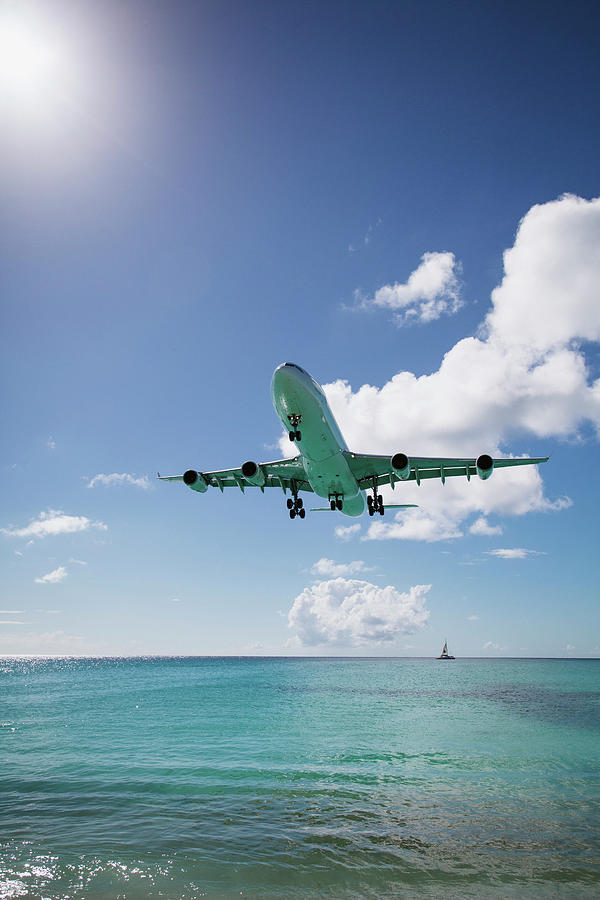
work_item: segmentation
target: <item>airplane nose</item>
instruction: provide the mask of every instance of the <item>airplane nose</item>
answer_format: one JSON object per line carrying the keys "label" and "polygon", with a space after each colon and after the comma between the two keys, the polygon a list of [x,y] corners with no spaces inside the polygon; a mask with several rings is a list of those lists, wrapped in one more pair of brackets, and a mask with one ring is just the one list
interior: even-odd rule
{"label": "airplane nose", "polygon": [[271,385],[272,391],[279,393],[283,390],[289,389],[298,383],[298,368],[295,364],[283,363],[276,368],[273,374]]}

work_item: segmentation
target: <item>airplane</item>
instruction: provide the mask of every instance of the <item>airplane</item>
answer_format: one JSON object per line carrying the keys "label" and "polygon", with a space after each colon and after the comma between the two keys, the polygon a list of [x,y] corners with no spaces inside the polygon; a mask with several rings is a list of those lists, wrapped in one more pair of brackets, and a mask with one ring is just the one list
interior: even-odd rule
{"label": "airplane", "polygon": [[476,458],[444,458],[410,457],[402,451],[389,455],[372,455],[352,452],[348,449],[322,389],[310,374],[295,363],[287,362],[277,367],[272,377],[271,392],[274,408],[291,440],[298,448],[299,454],[293,458],[258,464],[250,459],[239,468],[205,472],[189,469],[181,475],[157,476],[161,480],[182,482],[194,491],[205,493],[211,485],[223,491],[225,487],[237,487],[243,492],[248,487],[279,487],[285,495],[290,518],[304,518],[306,513],[300,491],[310,492],[328,500],[329,506],[313,508],[309,511],[338,511],[349,517],[359,517],[367,508],[369,516],[384,515],[385,509],[411,508],[417,504],[385,504],[379,490],[385,484],[394,489],[397,483],[438,478],[444,483],[447,477],[464,476],[469,480],[473,474],[486,481],[496,468],[545,463],[549,458],[494,459],[485,452]]}

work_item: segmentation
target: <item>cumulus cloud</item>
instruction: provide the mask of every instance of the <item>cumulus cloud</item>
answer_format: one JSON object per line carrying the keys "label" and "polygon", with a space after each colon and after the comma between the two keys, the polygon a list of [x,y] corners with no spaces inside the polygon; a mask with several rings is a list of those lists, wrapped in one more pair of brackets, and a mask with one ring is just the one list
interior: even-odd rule
{"label": "cumulus cloud", "polygon": [[404,511],[396,515],[395,521],[388,523],[377,521],[371,525],[366,535],[360,539],[364,541],[392,539],[398,539],[434,542],[454,539],[462,536],[462,533],[451,517],[441,512],[433,514],[418,509]]}
{"label": "cumulus cloud", "polygon": [[501,525],[491,526],[485,517],[481,516],[475,520],[469,529],[471,534],[489,536],[502,534],[503,530]]}
{"label": "cumulus cloud", "polygon": [[336,563],[332,560],[324,557],[318,560],[312,567],[311,573],[324,577],[335,578],[341,576],[358,574],[359,572],[371,571],[362,560],[353,561],[348,563]]}
{"label": "cumulus cloud", "polygon": [[[485,322],[491,339],[522,347],[530,360],[542,359],[545,353],[562,349],[575,339],[600,341],[600,304],[598,300],[598,279],[600,267],[600,198],[590,201],[569,194],[554,202],[534,206],[521,221],[514,246],[504,253],[504,278],[492,294],[493,307]],[[583,358],[576,355],[571,359],[567,354],[555,359],[553,354],[548,361],[569,369],[570,364]],[[598,406],[592,403],[590,410],[597,414]]]}
{"label": "cumulus cloud", "polygon": [[106,531],[108,526],[101,522],[94,522],[85,516],[70,516],[59,510],[50,510],[39,513],[38,518],[31,521],[27,526],[20,528],[1,528],[0,532],[11,537],[30,537],[43,538],[47,536],[85,531],[91,528],[95,528]]}
{"label": "cumulus cloud", "polygon": [[[419,376],[407,371],[400,371],[381,387],[365,384],[355,390],[343,379],[324,385],[325,394],[349,446],[358,453],[393,453],[399,451],[421,456],[475,456],[484,451],[496,456],[519,455],[546,455],[546,438],[568,439],[578,435],[589,422],[600,435],[600,380],[591,378],[582,341],[600,341],[600,306],[597,286],[600,282],[600,199],[588,200],[569,195],[531,208],[520,223],[512,246],[504,255],[504,277],[492,295],[492,305],[477,336],[462,338],[446,353],[437,371]],[[488,515],[518,515],[564,509],[572,503],[567,496],[550,499],[545,495],[540,466],[498,470],[489,480],[450,478],[443,487],[440,482],[396,484],[396,490],[382,489],[387,502],[419,503],[422,509],[371,523],[366,539],[448,540],[462,535],[470,522],[475,534],[483,534]],[[294,454],[286,437],[280,444],[285,455]]]}
{"label": "cumulus cloud", "polygon": [[115,473],[107,474],[99,473],[91,478],[86,487],[93,488],[97,486],[107,486],[122,485],[126,484],[141,488],[145,490],[150,489],[150,482],[147,475],[137,477],[127,473]]}
{"label": "cumulus cloud", "polygon": [[63,566],[59,566],[59,567],[43,576],[34,579],[35,583],[46,584],[50,583],[53,584],[61,582],[67,577],[67,569]]}
{"label": "cumulus cloud", "polygon": [[425,606],[426,596],[432,585],[416,585],[403,594],[392,586],[380,587],[366,581],[338,578],[318,582],[304,590],[294,601],[288,615],[288,626],[295,630],[299,643],[306,646],[325,645],[337,645],[354,646],[390,643],[401,633],[411,632],[425,625],[430,613]]}
{"label": "cumulus cloud", "polygon": [[524,548],[499,548],[487,552],[488,555],[503,559],[523,559],[532,556],[546,555],[542,551],[538,551]]}
{"label": "cumulus cloud", "polygon": [[359,534],[361,530],[361,525],[357,523],[349,526],[339,526],[334,529],[335,536],[339,541],[346,542],[350,540],[355,536]]}
{"label": "cumulus cloud", "polygon": [[361,307],[384,307],[395,311],[397,324],[405,324],[415,322],[425,323],[438,319],[441,315],[455,313],[462,305],[459,276],[460,266],[451,252],[429,252],[422,255],[420,264],[410,275],[405,283],[396,283],[385,285],[378,289],[372,298],[359,298]]}

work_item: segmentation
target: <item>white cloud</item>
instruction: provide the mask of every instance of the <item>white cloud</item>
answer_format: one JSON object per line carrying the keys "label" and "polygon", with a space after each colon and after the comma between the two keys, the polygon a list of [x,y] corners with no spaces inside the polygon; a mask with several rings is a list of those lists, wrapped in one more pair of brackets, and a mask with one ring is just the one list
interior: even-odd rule
{"label": "white cloud", "polygon": [[38,518],[33,520],[26,526],[22,528],[1,528],[0,532],[10,537],[32,537],[43,538],[47,536],[85,531],[92,527],[102,530],[107,530],[107,526],[101,522],[94,522],[84,516],[70,516],[59,510],[49,510],[39,514]]}
{"label": "white cloud", "polygon": [[543,552],[529,549],[519,548],[502,548],[488,551],[487,554],[502,559],[523,559],[532,556],[546,555]]}
{"label": "white cloud", "polygon": [[172,598],[171,597],[170,602],[174,603],[178,603],[182,601],[181,600],[180,598]]}
{"label": "white cloud", "polygon": [[371,525],[366,535],[360,539],[364,541],[388,539],[399,539],[432,542],[455,539],[463,535],[451,518],[441,512],[437,514],[431,514],[419,509],[414,510],[407,510],[396,514],[395,521],[388,523],[377,521]]}
{"label": "white cloud", "polygon": [[47,445],[48,449],[53,450],[56,448],[56,443],[55,439],[51,436],[50,435],[47,441]]}
{"label": "white cloud", "polygon": [[317,583],[305,589],[294,601],[288,615],[288,626],[296,631],[297,643],[308,646],[332,644],[353,646],[388,643],[392,641],[401,633],[411,632],[425,625],[430,613],[425,606],[426,595],[432,585],[418,585],[410,588],[409,593],[401,593],[392,586],[380,587],[365,581],[336,578]]}
{"label": "white cloud", "polygon": [[34,579],[35,583],[45,584],[50,583],[55,584],[63,581],[67,576],[67,569],[63,566],[59,566],[59,567],[43,576]]}
{"label": "white cloud", "polygon": [[479,620],[479,616],[474,614],[467,617],[468,622],[469,621],[477,621]]}
{"label": "white cloud", "polygon": [[[505,277],[492,294],[492,306],[477,337],[464,337],[446,353],[438,370],[421,376],[400,370],[381,388],[366,384],[355,390],[343,379],[324,386],[325,393],[349,447],[358,452],[391,454],[400,451],[421,456],[477,456],[481,451],[504,457],[509,443],[515,455],[546,455],[545,437],[564,439],[577,436],[588,422],[600,433],[600,379],[591,380],[581,340],[600,340],[600,307],[597,288],[600,280],[600,201],[568,196],[532,208],[521,221],[512,248],[505,253]],[[416,502],[423,508],[370,524],[367,539],[399,538],[428,541],[460,537],[468,520],[496,515],[514,515],[563,509],[572,503],[567,497],[551,499],[545,496],[540,466],[498,470],[489,480],[449,478],[445,484],[425,480],[420,488],[413,482],[396,485],[396,490],[382,489],[387,502]],[[280,444],[287,456],[291,447],[287,437]],[[515,434],[520,435],[518,447],[514,445]]]}
{"label": "white cloud", "polygon": [[0,614],[5,615],[21,614],[25,613],[25,610],[20,609],[22,610],[0,610]]}
{"label": "white cloud", "polygon": [[107,474],[99,473],[91,478],[87,485],[88,489],[100,485],[105,486],[122,485],[126,484],[139,487],[145,490],[149,489],[151,485],[147,475],[137,477],[127,473],[117,473]]}
{"label": "white cloud", "polygon": [[361,531],[361,525],[357,523],[349,526],[339,526],[334,529],[335,536],[339,541],[346,542],[350,540]]}
{"label": "white cloud", "polygon": [[462,306],[459,277],[460,267],[452,252],[429,252],[422,255],[420,266],[411,273],[406,283],[396,283],[383,286],[377,290],[372,298],[362,299],[360,304],[363,308],[375,306],[388,308],[397,312],[396,320],[400,325],[415,322],[426,323],[435,320],[443,314],[453,314]]}
{"label": "white cloud", "polygon": [[521,221],[514,246],[504,253],[504,278],[492,294],[493,308],[486,321],[489,334],[494,339],[523,347],[529,358],[538,358],[548,351],[562,348],[574,339],[600,341],[600,304],[598,300],[598,277],[600,266],[600,198],[590,201],[570,195],[553,202],[534,206]]}
{"label": "white cloud", "polygon": [[0,654],[18,655],[23,654],[46,654],[67,655],[72,654],[79,655],[93,651],[85,642],[81,636],[69,634],[61,630],[57,631],[38,634],[34,633],[27,633],[19,635],[9,634],[0,635]]}
{"label": "white cloud", "polygon": [[477,535],[487,535],[485,536],[502,535],[503,530],[501,525],[491,526],[485,517],[481,516],[473,522],[469,529],[470,533]]}
{"label": "white cloud", "polygon": [[82,560],[76,559],[71,557],[69,560],[69,563],[85,566],[87,565],[87,562]]}
{"label": "white cloud", "polygon": [[316,562],[312,567],[311,572],[319,576],[324,577],[335,578],[341,576],[352,575],[370,570],[362,560],[354,561],[347,563],[335,563],[333,560],[323,557]]}
{"label": "white cloud", "polygon": [[497,650],[501,649],[500,645],[491,641],[487,641],[487,642],[483,644],[483,649],[492,649]]}
{"label": "white cloud", "polygon": [[4,620],[0,620],[0,625],[25,625],[30,624],[30,623],[22,621]]}
{"label": "white cloud", "polygon": [[363,243],[368,246],[372,241],[374,233],[383,223],[381,218],[379,217],[374,225],[370,224],[365,235],[364,234]]}

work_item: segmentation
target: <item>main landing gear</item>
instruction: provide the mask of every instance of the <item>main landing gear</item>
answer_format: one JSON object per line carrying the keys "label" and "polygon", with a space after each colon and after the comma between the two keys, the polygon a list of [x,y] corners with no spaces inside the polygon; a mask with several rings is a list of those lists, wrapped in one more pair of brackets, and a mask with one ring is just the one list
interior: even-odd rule
{"label": "main landing gear", "polygon": [[303,506],[303,500],[296,495],[292,498],[287,498],[287,507],[289,511],[289,515],[292,520],[298,515],[302,519],[306,516],[306,511]]}
{"label": "main landing gear", "polygon": [[377,476],[373,476],[373,495],[367,495],[368,512],[371,517],[377,512],[383,516],[384,514],[383,496],[377,494],[378,483],[377,482]]}
{"label": "main landing gear", "polygon": [[330,507],[332,511],[339,510],[340,512],[343,508],[343,497],[337,494],[329,495]]}
{"label": "main landing gear", "polygon": [[302,416],[294,414],[295,415],[288,415],[288,418],[293,429],[289,431],[289,440],[292,442],[301,440],[301,433],[298,427],[302,420]]}

